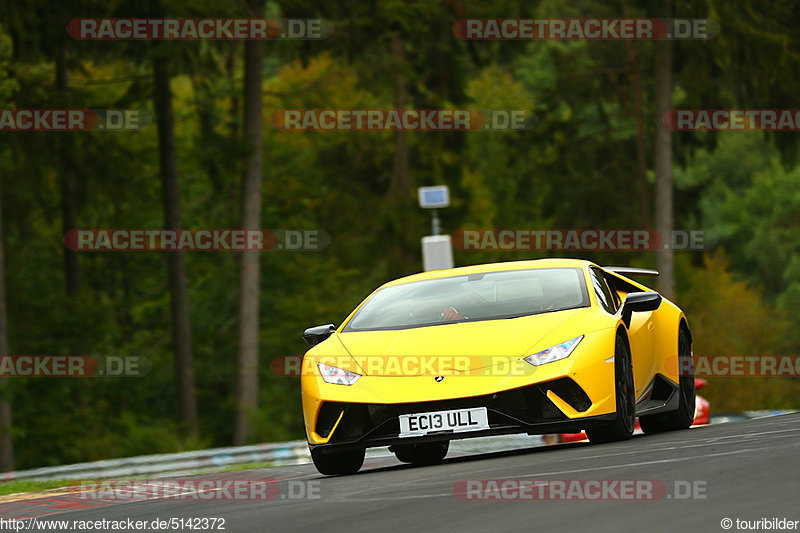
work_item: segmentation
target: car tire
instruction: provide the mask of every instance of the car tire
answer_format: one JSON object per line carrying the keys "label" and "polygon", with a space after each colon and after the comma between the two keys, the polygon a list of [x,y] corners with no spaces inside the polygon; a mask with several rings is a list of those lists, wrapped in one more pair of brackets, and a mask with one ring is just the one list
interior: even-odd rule
{"label": "car tire", "polygon": [[691,351],[691,341],[688,333],[682,326],[679,331],[678,347],[679,363],[679,406],[677,410],[669,412],[640,417],[640,423],[642,430],[645,434],[652,434],[689,428],[692,424],[694,417],[696,398],[696,394]]}
{"label": "car tire", "polygon": [[615,382],[616,416],[614,421],[605,425],[586,429],[586,435],[592,444],[626,440],[632,436],[635,422],[635,392],[630,351],[626,339],[619,333],[616,338],[614,359],[615,365]]}
{"label": "car tire", "polygon": [[317,449],[310,449],[312,460],[317,470],[324,475],[344,475],[356,473],[360,469],[363,464],[365,456],[365,449],[361,449],[346,451],[324,453]]}
{"label": "car tire", "polygon": [[406,445],[395,445],[389,448],[396,456],[399,461],[406,463],[425,465],[437,464],[442,462],[448,451],[449,447],[449,441],[444,441],[440,442],[436,442]]}

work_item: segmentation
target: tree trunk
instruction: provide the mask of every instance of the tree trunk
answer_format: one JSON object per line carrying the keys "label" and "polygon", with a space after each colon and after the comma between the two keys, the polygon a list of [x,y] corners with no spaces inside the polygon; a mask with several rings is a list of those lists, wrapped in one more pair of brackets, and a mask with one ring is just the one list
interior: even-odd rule
{"label": "tree trunk", "polygon": [[[409,196],[409,168],[408,135],[406,131],[399,130],[394,132],[395,146],[393,168],[389,192],[390,199],[396,202],[403,203]],[[406,104],[406,80],[402,70],[404,58],[402,37],[395,31],[392,35],[392,59],[396,69],[394,80],[394,92],[393,105],[395,109],[404,109]]]}
{"label": "tree trunk", "polygon": [[[60,186],[62,221],[62,233],[66,234],[69,231],[77,227],[77,211],[75,195],[75,167],[73,159],[74,148],[74,136],[65,135],[58,139],[61,153]],[[63,249],[64,259],[64,271],[67,294],[72,297],[78,296],[80,282],[78,257],[78,253],[64,245]],[[56,87],[59,97],[59,105],[68,108],[70,103],[68,96],[68,72],[66,64],[66,42],[62,42],[56,53]]]}
{"label": "tree trunk", "polygon": [[[655,102],[657,125],[655,152],[655,169],[656,177],[655,208],[656,228],[662,237],[662,247],[656,252],[657,268],[660,273],[657,285],[659,292],[668,299],[674,297],[674,261],[673,252],[670,248],[673,225],[673,185],[672,162],[672,143],[671,130],[663,123],[663,117],[671,109],[672,77],[671,41],[663,40],[656,43],[655,70]],[[662,248],[665,243],[668,248]]]}
{"label": "tree trunk", "polygon": [[[237,365],[236,411],[234,434],[234,445],[244,445],[252,436],[251,418],[258,406],[259,317],[260,275],[260,251],[243,251],[241,256],[239,298],[239,347]],[[257,40],[245,41],[244,120],[244,139],[249,151],[246,162],[242,186],[242,214],[241,227],[246,230],[259,230],[261,225],[262,139],[262,81],[263,43]],[[248,0],[250,16],[261,18],[263,9],[260,0]]]}
{"label": "tree trunk", "polygon": [[[10,401],[6,395],[7,378],[0,378],[0,472],[9,472],[14,470],[14,459],[12,429],[12,410]],[[9,355],[8,338],[8,328],[5,287],[5,271],[4,242],[2,223],[2,194],[0,190],[0,356]]]}
{"label": "tree trunk", "polygon": [[[418,215],[413,205],[412,182],[409,169],[408,131],[394,131],[394,158],[384,215],[388,221],[387,228],[389,232],[386,237],[387,255],[388,262],[391,266],[390,275],[397,276],[421,269],[411,250],[414,245],[408,228],[413,228],[413,218]],[[404,109],[407,103],[404,49],[404,37],[397,31],[393,31],[391,38],[391,53],[394,76],[393,107],[397,109]]]}
{"label": "tree trunk", "polygon": [[625,41],[628,52],[628,64],[632,87],[633,112],[636,130],[637,166],[637,190],[641,220],[645,228],[650,228],[652,221],[649,185],[647,181],[647,163],[646,150],[645,123],[641,69],[637,47],[629,41]]}
{"label": "tree trunk", "polygon": [[[175,349],[175,369],[181,429],[185,436],[194,436],[198,435],[198,423],[191,334],[185,265],[183,251],[167,251],[168,267],[168,280],[171,299],[171,314],[173,338]],[[174,133],[174,121],[171,98],[170,79],[165,58],[157,47],[153,56],[154,104],[158,128],[159,153],[165,223],[165,229],[181,229],[180,199]]]}

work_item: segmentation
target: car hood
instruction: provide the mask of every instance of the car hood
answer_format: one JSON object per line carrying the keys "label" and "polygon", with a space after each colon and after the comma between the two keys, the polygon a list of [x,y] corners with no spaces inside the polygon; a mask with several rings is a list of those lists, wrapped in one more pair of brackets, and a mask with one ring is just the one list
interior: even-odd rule
{"label": "car hood", "polygon": [[584,323],[578,318],[590,311],[590,307],[505,319],[483,320],[395,330],[341,332],[337,337],[366,375],[421,375],[434,373],[428,363],[435,361],[436,371],[451,370],[458,371],[473,370],[528,355],[535,349],[544,349],[550,346],[537,346],[555,333],[562,332],[568,337],[556,340],[553,345],[584,333],[575,330],[579,323]]}

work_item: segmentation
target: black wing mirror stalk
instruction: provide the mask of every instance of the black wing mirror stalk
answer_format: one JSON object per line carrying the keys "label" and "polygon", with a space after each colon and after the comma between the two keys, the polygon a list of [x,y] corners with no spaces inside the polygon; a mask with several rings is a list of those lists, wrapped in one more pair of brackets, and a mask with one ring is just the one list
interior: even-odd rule
{"label": "black wing mirror stalk", "polygon": [[303,338],[306,343],[310,346],[315,346],[328,338],[332,334],[335,332],[336,328],[334,324],[328,324],[308,328],[304,331]]}
{"label": "black wing mirror stalk", "polygon": [[622,319],[626,327],[630,327],[633,312],[641,312],[654,311],[658,309],[662,301],[661,295],[657,292],[632,292],[626,296],[622,306]]}

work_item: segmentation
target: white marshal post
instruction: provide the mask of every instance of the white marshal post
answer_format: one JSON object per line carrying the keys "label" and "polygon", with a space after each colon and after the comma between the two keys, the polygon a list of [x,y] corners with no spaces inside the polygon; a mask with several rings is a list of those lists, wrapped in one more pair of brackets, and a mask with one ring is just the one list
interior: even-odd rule
{"label": "white marshal post", "polygon": [[431,186],[429,187],[419,187],[418,192],[419,204],[421,208],[432,210],[432,235],[422,237],[422,247],[423,269],[426,271],[452,268],[454,265],[451,239],[449,235],[440,235],[441,227],[437,209],[450,206],[448,186]]}

